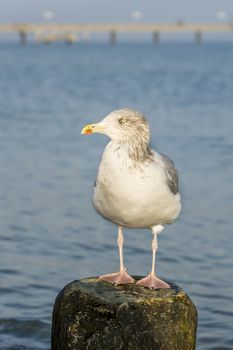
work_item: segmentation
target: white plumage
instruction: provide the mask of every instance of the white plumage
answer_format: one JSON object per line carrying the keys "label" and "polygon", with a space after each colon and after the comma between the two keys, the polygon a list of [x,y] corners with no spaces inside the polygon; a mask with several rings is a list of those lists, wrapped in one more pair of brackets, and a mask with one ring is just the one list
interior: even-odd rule
{"label": "white plumage", "polygon": [[110,274],[99,277],[115,284],[130,283],[134,281],[128,274],[124,268],[122,246],[123,248],[123,236],[122,227],[139,228],[151,228],[154,236],[152,243],[153,258],[152,265],[152,272],[146,277],[137,283],[152,288],[169,288],[168,284],[155,276],[154,266],[155,260],[155,254],[157,247],[157,234],[163,229],[162,225],[171,223],[176,219],[180,212],[181,208],[180,195],[178,191],[178,174],[172,162],[168,157],[164,156],[149,148],[149,143],[150,135],[149,126],[142,114],[132,109],[123,109],[112,112],[99,123],[87,125],[82,131],[82,133],[89,134],[96,132],[104,133],[111,138],[105,149],[99,167],[94,189],[93,204],[98,213],[108,220],[118,225],[118,242],[120,258],[120,269],[119,273]]}
{"label": "white plumage", "polygon": [[180,212],[180,193],[173,194],[167,184],[167,179],[165,165],[161,156],[153,150],[153,160],[145,164],[141,164],[135,165],[135,162],[129,158],[127,151],[127,146],[122,146],[117,152],[118,145],[112,140],[105,148],[99,168],[94,190],[93,203],[96,210],[107,219],[119,225],[134,228],[148,228],[160,224],[167,224],[173,222]]}

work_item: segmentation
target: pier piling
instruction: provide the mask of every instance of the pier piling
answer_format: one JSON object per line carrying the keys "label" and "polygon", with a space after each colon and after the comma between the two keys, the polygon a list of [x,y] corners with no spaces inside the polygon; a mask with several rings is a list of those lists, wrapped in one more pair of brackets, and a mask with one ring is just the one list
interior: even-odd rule
{"label": "pier piling", "polygon": [[27,43],[27,32],[24,30],[20,30],[19,32],[20,40],[20,44],[22,45],[26,45]]}
{"label": "pier piling", "polygon": [[197,314],[195,306],[185,292],[174,284],[170,283],[172,289],[151,290],[135,284],[121,285],[116,286],[107,282],[101,281],[96,278],[87,278],[68,284],[58,295],[54,304],[52,327],[52,350],[123,350],[194,350],[197,324]]}
{"label": "pier piling", "polygon": [[116,43],[117,34],[115,30],[111,30],[109,36],[110,34],[109,39],[110,37],[110,43],[111,45],[115,45]]}
{"label": "pier piling", "polygon": [[203,36],[201,31],[196,31],[195,34],[195,41],[199,46],[202,42],[202,36]]}
{"label": "pier piling", "polygon": [[153,43],[158,44],[160,41],[160,33],[158,31],[154,31],[152,34],[153,38]]}

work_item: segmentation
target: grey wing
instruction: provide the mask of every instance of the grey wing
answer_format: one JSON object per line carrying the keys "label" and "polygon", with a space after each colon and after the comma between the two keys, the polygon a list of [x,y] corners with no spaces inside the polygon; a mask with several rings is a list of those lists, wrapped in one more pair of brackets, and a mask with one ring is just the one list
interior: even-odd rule
{"label": "grey wing", "polygon": [[164,167],[165,173],[167,180],[167,184],[169,188],[173,194],[177,194],[179,192],[178,179],[178,172],[174,165],[173,161],[167,156],[162,154],[162,158],[164,163]]}

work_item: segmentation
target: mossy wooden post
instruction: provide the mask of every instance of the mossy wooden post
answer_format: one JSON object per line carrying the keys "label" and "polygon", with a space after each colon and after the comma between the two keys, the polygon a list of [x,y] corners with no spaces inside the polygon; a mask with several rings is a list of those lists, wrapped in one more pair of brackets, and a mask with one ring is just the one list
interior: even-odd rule
{"label": "mossy wooden post", "polygon": [[195,306],[185,292],[177,286],[171,283],[171,289],[151,290],[135,285],[114,286],[106,282],[100,281],[96,278],[88,278],[78,281],[74,281],[66,286],[59,294],[56,299],[53,312],[52,337],[52,350],[151,350],[195,350],[195,344],[197,321],[197,314]]}

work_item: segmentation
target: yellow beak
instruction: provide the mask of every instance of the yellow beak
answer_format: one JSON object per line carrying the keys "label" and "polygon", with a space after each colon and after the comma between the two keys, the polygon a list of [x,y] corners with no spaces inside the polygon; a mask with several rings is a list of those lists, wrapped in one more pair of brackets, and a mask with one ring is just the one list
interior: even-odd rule
{"label": "yellow beak", "polygon": [[98,124],[89,124],[87,125],[82,129],[81,134],[91,134],[101,132],[105,129],[100,125]]}

